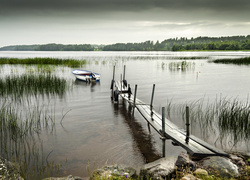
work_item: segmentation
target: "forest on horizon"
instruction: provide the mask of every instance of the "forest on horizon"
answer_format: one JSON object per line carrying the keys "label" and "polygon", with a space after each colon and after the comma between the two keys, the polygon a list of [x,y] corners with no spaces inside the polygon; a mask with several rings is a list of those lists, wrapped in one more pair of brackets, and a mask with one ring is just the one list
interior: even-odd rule
{"label": "forest on horizon", "polygon": [[208,36],[187,39],[186,37],[177,38],[173,38],[167,39],[161,42],[158,41],[154,42],[149,40],[144,42],[136,43],[117,43],[109,45],[102,45],[80,44],[67,44],[69,45],[51,43],[42,45],[21,45],[5,46],[0,49],[0,51],[179,51],[202,50],[250,50],[250,35],[245,36],[236,36],[214,37],[206,37]]}

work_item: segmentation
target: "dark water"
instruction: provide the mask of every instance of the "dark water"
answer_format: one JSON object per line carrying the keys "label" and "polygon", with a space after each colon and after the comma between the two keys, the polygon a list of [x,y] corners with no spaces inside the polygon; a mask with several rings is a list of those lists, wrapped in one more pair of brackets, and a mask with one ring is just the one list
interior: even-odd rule
{"label": "dark water", "polygon": [[[107,164],[123,164],[137,168],[147,162],[153,161],[157,159],[161,156],[161,141],[152,128],[149,135],[147,124],[137,111],[133,117],[131,114],[131,107],[125,103],[113,104],[110,99],[110,88],[114,64],[116,68],[115,78],[119,80],[123,71],[123,66],[126,65],[126,79],[131,86],[133,91],[136,83],[138,86],[137,97],[146,103],[150,103],[151,93],[153,84],[156,84],[154,103],[154,107],[156,111],[160,112],[162,107],[167,105],[170,100],[172,104],[180,105],[184,105],[205,97],[211,101],[221,96],[226,97],[238,98],[240,101],[247,102],[250,86],[250,66],[242,66],[218,64],[211,63],[208,61],[218,58],[233,58],[250,56],[250,52],[131,52],[0,52],[0,57],[51,57],[85,59],[89,61],[82,69],[90,70],[101,74],[101,81],[97,83],[87,84],[80,81],[76,81],[71,72],[73,68],[57,68],[55,73],[59,76],[64,77],[68,82],[74,84],[63,98],[56,97],[49,100],[55,106],[56,122],[56,128],[53,134],[43,134],[43,150],[45,154],[51,152],[48,159],[57,163],[68,161],[63,167],[59,175],[66,175],[71,174],[84,177],[89,175],[92,170]],[[245,140],[233,147],[230,140],[219,142],[217,133],[204,136],[204,132],[211,132],[205,128],[196,131],[194,126],[192,133],[208,142],[226,150],[234,150],[250,152],[249,140]],[[192,67],[186,70],[170,69],[168,65],[172,62],[181,62],[183,57],[195,57],[198,59],[185,59],[185,61],[193,63]],[[166,156],[177,157],[179,153],[185,150],[180,147],[172,146],[171,141],[166,141]],[[13,67],[9,66],[3,66],[1,70],[2,74],[12,73],[14,70],[18,73],[23,73],[23,67],[17,66]],[[184,121],[177,117],[172,119],[177,125],[184,128]],[[63,114],[65,116],[62,121]]]}

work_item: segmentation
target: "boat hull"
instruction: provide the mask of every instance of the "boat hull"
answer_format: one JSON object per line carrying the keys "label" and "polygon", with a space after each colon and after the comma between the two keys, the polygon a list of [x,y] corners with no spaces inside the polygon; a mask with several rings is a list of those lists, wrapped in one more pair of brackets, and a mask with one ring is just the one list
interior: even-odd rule
{"label": "boat hull", "polygon": [[75,75],[76,79],[83,81],[89,82],[94,81],[100,81],[100,74],[85,70],[75,70],[71,72]]}

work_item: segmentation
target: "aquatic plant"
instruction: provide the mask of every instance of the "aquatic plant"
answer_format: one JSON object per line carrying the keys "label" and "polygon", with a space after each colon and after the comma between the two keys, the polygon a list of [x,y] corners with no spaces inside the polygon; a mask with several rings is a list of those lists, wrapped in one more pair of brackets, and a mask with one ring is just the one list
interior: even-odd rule
{"label": "aquatic plant", "polygon": [[10,64],[15,65],[13,64],[28,65],[61,65],[71,67],[80,67],[85,64],[86,64],[86,60],[80,60],[70,59],[66,59],[48,58],[27,58],[23,59],[15,58],[6,58],[2,57],[1,59],[0,57],[0,64]]}
{"label": "aquatic plant", "polygon": [[227,136],[227,134],[232,134],[234,141],[236,142],[241,139],[250,139],[250,104],[246,103],[242,103],[240,102],[236,99],[232,100],[234,101],[225,101],[223,102],[223,106],[221,106],[219,116],[218,115],[219,123],[219,127],[221,132],[223,132],[223,136]]}
{"label": "aquatic plant", "polygon": [[0,101],[0,156],[10,161],[18,163],[20,165],[21,171],[22,176],[26,179],[33,179],[30,177],[43,177],[47,174],[57,170],[61,167],[56,164],[47,160],[46,156],[43,151],[43,143],[39,137],[41,133],[45,130],[49,132],[53,132],[55,125],[55,120],[53,107],[48,104],[41,104],[38,100],[32,103],[31,100],[27,100],[27,103],[20,107],[19,105],[7,98],[2,98]]}
{"label": "aquatic plant", "polygon": [[68,86],[66,80],[62,78],[57,77],[56,75],[48,74],[25,74],[21,75],[10,75],[5,77],[1,77],[0,80],[0,97],[5,97],[7,94],[15,98],[13,99],[17,99],[23,96],[28,94],[33,95],[39,95],[37,94],[46,95],[59,95],[60,97],[64,95]]}
{"label": "aquatic plant", "polygon": [[244,65],[249,65],[250,63],[250,57],[246,57],[242,58],[237,58],[229,59],[231,58],[225,59],[219,59],[211,61],[212,62],[216,63],[229,64]]}
{"label": "aquatic plant", "polygon": [[170,62],[169,65],[169,70],[173,71],[176,70],[180,69],[183,70],[189,70],[194,69],[195,65],[195,63],[193,62],[181,61],[177,61],[179,62]]}
{"label": "aquatic plant", "polygon": [[209,137],[208,130],[218,134],[220,140],[222,140],[230,137],[230,141],[232,141],[234,147],[238,142],[243,141],[250,141],[250,104],[248,101],[244,103],[237,99],[223,97],[217,98],[213,101],[204,98],[198,100],[190,102],[186,102],[185,104],[180,105],[176,105],[171,102],[167,104],[167,115],[171,120],[175,121],[175,118],[180,118],[180,113],[184,123],[186,120],[185,113],[186,115],[186,106],[189,106],[190,111],[190,115],[191,127],[193,124],[196,128],[198,126],[204,138]]}

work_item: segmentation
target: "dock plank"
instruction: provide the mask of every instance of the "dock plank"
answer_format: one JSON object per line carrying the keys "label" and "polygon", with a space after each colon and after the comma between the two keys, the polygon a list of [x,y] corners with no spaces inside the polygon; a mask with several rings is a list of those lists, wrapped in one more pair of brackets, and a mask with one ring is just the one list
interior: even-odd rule
{"label": "dock plank", "polygon": [[[153,109],[153,114],[151,117],[151,110],[150,105],[145,103],[137,98],[136,97],[135,104],[134,103],[134,97],[131,93],[130,98],[128,94],[129,93],[120,93],[119,95],[125,100],[137,109],[138,111],[144,118],[160,135],[172,140],[180,146],[184,148],[189,154],[193,156],[197,156],[201,157],[217,155],[228,156],[228,154],[221,150],[196,137],[192,135],[189,136],[189,140],[187,144],[186,141],[186,132],[181,128],[180,128],[168,119],[165,119],[165,131],[163,135],[162,130],[162,116],[157,112]],[[121,81],[116,81],[115,83],[115,87],[117,88],[119,92],[124,92],[128,90],[129,89],[120,82]]]}

